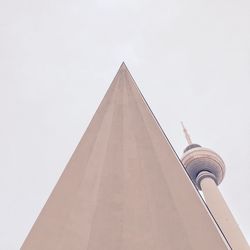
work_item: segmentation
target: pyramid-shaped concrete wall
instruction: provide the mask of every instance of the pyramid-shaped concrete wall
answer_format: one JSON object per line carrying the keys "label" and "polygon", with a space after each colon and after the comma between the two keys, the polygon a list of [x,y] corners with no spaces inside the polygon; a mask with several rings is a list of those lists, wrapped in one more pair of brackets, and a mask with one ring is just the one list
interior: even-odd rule
{"label": "pyramid-shaped concrete wall", "polygon": [[63,173],[25,241],[21,249],[26,250],[77,250],[178,250],[219,250],[230,249],[226,243],[205,205],[186,173],[184,169],[141,94],[125,65],[123,63],[85,133]]}

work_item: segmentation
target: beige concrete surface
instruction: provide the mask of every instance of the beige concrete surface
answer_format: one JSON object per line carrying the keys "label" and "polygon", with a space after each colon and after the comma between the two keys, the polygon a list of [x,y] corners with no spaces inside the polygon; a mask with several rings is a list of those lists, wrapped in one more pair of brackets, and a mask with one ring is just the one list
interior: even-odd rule
{"label": "beige concrete surface", "polygon": [[124,64],[120,69],[70,160],[54,189],[21,248],[23,250],[139,250],[221,250],[230,249],[222,236],[194,186],[184,170],[141,95],[135,83]]}
{"label": "beige concrete surface", "polygon": [[223,232],[229,242],[232,249],[239,250],[248,250],[250,249],[248,244],[238,225],[225,201],[218,188],[214,180],[210,178],[205,178],[201,180],[201,188],[208,206],[213,215]]}

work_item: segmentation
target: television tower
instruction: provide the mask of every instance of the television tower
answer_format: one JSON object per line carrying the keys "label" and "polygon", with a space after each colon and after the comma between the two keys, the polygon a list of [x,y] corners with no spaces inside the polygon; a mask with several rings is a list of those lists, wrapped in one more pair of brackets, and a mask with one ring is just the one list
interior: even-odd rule
{"label": "television tower", "polygon": [[192,181],[197,188],[202,191],[207,205],[216,221],[233,249],[238,250],[249,250],[249,246],[245,238],[233,216],[224,199],[220,191],[217,186],[221,183],[225,175],[225,165],[222,159],[218,154],[211,150],[203,147],[198,144],[193,143],[189,134],[183,123],[182,124],[183,129],[188,145],[185,149],[182,158],[182,162],[186,169]]}

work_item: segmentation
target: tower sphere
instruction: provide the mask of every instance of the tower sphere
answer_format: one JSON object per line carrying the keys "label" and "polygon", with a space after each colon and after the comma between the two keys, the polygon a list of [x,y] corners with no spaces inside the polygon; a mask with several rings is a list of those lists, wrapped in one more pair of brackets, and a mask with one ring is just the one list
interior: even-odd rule
{"label": "tower sphere", "polygon": [[201,190],[200,183],[203,178],[209,177],[213,179],[216,183],[218,185],[221,183],[224,177],[225,173],[225,165],[222,159],[218,154],[211,150],[200,146],[201,145],[195,144],[190,144],[184,151],[184,153],[181,160],[185,167],[191,179],[196,186]]}

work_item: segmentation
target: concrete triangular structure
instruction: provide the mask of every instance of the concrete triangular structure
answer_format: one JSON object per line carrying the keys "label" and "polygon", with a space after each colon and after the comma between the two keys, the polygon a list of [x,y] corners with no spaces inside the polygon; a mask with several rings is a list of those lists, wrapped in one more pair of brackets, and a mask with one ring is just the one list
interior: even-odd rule
{"label": "concrete triangular structure", "polygon": [[230,249],[205,205],[191,181],[149,108],[126,67],[123,63],[68,164],[25,241],[21,249],[40,250],[74,250],[78,249],[85,250],[208,250],[214,249],[219,250]]}

